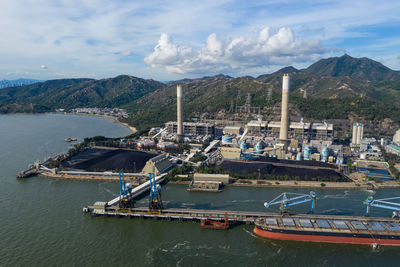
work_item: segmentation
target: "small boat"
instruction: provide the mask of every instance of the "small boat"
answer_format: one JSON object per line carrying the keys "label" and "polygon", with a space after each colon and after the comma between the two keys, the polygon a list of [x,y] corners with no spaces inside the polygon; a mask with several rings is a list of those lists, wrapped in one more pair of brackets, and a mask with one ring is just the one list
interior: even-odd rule
{"label": "small boat", "polygon": [[215,229],[224,230],[229,228],[229,221],[228,216],[226,211],[225,214],[225,221],[223,222],[206,219],[201,219],[201,227],[209,229]]}
{"label": "small boat", "polygon": [[77,138],[68,138],[64,139],[64,141],[69,142],[77,141]]}

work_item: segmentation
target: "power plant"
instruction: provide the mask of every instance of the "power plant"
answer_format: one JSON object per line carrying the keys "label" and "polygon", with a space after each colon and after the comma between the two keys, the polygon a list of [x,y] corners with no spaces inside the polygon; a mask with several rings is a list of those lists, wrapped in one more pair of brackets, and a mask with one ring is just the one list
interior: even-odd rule
{"label": "power plant", "polygon": [[285,148],[287,147],[289,142],[288,137],[288,125],[289,127],[288,118],[288,105],[289,97],[290,83],[290,79],[289,74],[285,74],[283,75],[282,84],[282,91],[281,116],[279,141],[283,144]]}
{"label": "power plant", "polygon": [[[333,137],[333,125],[325,122],[304,122],[302,118],[299,122],[290,122],[289,111],[290,75],[285,73],[282,78],[282,97],[280,114],[276,112],[276,117],[280,116],[280,121],[263,121],[260,114],[261,108],[251,106],[251,95],[249,92],[246,102],[243,106],[236,106],[236,112],[242,119],[234,121],[226,120],[221,124],[219,120],[211,119],[207,120],[194,118],[193,121],[183,121],[183,105],[182,101],[183,93],[181,85],[177,85],[177,120],[165,123],[165,127],[160,133],[161,140],[169,141],[176,140],[187,143],[193,142],[198,143],[213,141],[214,145],[221,151],[221,153],[229,158],[255,158],[263,154],[281,159],[303,158],[305,152],[304,159],[312,159],[333,162],[330,152],[334,150],[334,155],[338,156],[337,149],[327,149],[322,151],[323,146],[327,148],[332,145]],[[265,149],[256,149],[257,143],[264,144]],[[233,110],[232,106],[229,110]],[[246,119],[254,119],[249,121]],[[305,149],[308,145],[309,149]],[[341,158],[341,150],[339,153]],[[272,94],[271,90],[268,91]]]}

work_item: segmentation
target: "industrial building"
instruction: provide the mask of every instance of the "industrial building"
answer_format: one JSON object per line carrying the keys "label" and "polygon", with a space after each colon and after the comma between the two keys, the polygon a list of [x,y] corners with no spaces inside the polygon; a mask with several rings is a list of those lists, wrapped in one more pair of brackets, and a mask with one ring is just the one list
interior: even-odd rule
{"label": "industrial building", "polygon": [[332,124],[328,124],[324,122],[322,123],[312,123],[311,130],[310,140],[322,140],[326,141],[333,140],[334,134],[333,130],[333,126]]}
{"label": "industrial building", "polygon": [[388,144],[390,145],[386,146],[386,152],[400,156],[400,146],[399,146],[395,144]]}
{"label": "industrial building", "polygon": [[183,91],[181,86],[177,84],[177,121],[171,121],[166,123],[165,126],[167,134],[174,135],[180,143],[181,142],[188,138],[184,137],[197,137],[201,136],[206,137],[213,137],[215,134],[215,128],[214,124],[210,123],[194,122],[183,122],[183,105],[182,101],[183,95]]}
{"label": "industrial building", "polygon": [[[215,132],[215,128],[214,124],[209,123],[191,122],[183,122],[183,135],[193,136],[197,135],[197,136],[201,135],[204,136],[208,135],[210,136],[214,136]],[[167,127],[167,132],[170,134],[178,134],[178,123],[173,121],[170,121],[165,124],[166,129]]]}
{"label": "industrial building", "polygon": [[157,156],[150,159],[146,162],[146,164],[142,170],[142,173],[153,173],[156,175],[158,175],[162,173],[167,171],[173,167],[173,165],[166,154],[161,154]]}
{"label": "industrial building", "polygon": [[[299,121],[301,122],[291,122],[288,129],[287,138],[291,139],[304,140],[317,140],[332,141],[334,136],[333,124],[321,123],[310,123]],[[280,127],[281,123],[277,121],[250,121],[246,126],[248,130],[248,135],[253,136],[262,136],[276,138],[280,138]]]}
{"label": "industrial building", "polygon": [[396,145],[400,145],[400,128],[399,131],[398,129],[393,137],[393,143],[398,144]]}

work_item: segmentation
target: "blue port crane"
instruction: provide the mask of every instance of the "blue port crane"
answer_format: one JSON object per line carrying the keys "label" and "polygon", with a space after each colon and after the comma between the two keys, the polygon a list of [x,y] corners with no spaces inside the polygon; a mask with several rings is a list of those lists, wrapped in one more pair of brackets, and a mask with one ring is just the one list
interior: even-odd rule
{"label": "blue port crane", "polygon": [[132,188],[132,184],[128,183],[125,183],[124,173],[123,172],[119,172],[119,178],[120,194],[120,198],[119,205],[120,209],[124,209],[133,208],[134,204],[134,200],[133,199],[130,195],[131,195]]}
{"label": "blue port crane", "polygon": [[124,174],[123,172],[119,172],[119,181],[120,191],[120,195],[121,197],[126,195],[126,187],[125,183]]}
{"label": "blue port crane", "polygon": [[316,196],[315,192],[312,191],[308,194],[295,193],[285,192],[283,193],[278,196],[272,200],[268,202],[265,202],[264,205],[267,208],[271,207],[269,206],[280,204],[280,212],[283,214],[289,214],[290,212],[289,208],[292,206],[308,202],[311,202],[311,213],[313,213],[315,208],[316,202]]}
{"label": "blue port crane", "polygon": [[400,200],[400,197],[395,197],[380,199],[374,199],[374,197],[373,196],[369,196],[364,202],[363,200],[363,204],[367,206],[366,209],[366,216],[369,216],[370,211],[372,207],[376,207],[381,208],[388,209],[393,211],[393,215],[392,218],[396,218],[399,219],[400,205],[400,203],[392,202],[392,201],[396,200]]}
{"label": "blue port crane", "polygon": [[163,206],[161,196],[161,185],[157,184],[155,180],[155,174],[153,173],[149,173],[150,189],[149,209],[149,213],[161,213],[161,211],[163,208]]}

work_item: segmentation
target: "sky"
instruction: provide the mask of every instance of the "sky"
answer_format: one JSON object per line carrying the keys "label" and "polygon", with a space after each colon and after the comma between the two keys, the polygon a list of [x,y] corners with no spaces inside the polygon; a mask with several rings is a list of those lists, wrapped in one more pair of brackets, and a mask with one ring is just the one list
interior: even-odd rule
{"label": "sky", "polygon": [[18,0],[14,1],[0,0],[0,79],[32,78],[41,80],[84,77],[101,79],[126,74],[143,78],[165,81],[214,75],[222,73],[236,77],[250,75],[255,77],[291,65],[297,68],[304,68],[322,58],[342,55],[346,53],[354,57],[368,57],[396,70],[400,70],[400,1],[382,0],[378,1],[278,0],[258,1],[222,0],[182,1],[155,0],[137,1],[129,0]]}

